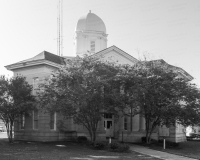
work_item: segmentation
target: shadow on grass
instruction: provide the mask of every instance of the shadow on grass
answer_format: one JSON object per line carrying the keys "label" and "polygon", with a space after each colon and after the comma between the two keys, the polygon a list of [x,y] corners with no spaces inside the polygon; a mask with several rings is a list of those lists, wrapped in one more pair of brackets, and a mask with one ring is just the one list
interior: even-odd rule
{"label": "shadow on grass", "polygon": [[[137,160],[141,160],[141,158],[138,153],[134,152],[125,153],[111,152],[110,152],[106,150],[97,150],[93,148],[93,149],[89,146],[88,145],[83,143],[67,142],[42,142],[20,141],[16,141],[12,144],[9,144],[8,140],[6,139],[0,139],[1,146],[0,157],[1,160],[8,160],[6,159],[13,160],[31,160],[29,159],[36,160],[63,160],[76,158],[83,159],[89,159],[89,158],[93,160],[101,159],[106,160],[114,159],[114,157],[118,157],[117,159],[129,160],[132,159]],[[158,160],[155,158],[151,158],[151,160]],[[103,158],[98,158],[101,157]]]}
{"label": "shadow on grass", "polygon": [[135,144],[150,148],[151,149],[160,151],[169,153],[178,155],[192,158],[199,159],[200,159],[200,140],[189,140],[191,141],[183,142],[179,143],[179,145],[175,147],[176,146],[167,146],[166,144],[166,149],[163,149],[163,144],[161,143],[143,144],[145,143],[133,143]]}

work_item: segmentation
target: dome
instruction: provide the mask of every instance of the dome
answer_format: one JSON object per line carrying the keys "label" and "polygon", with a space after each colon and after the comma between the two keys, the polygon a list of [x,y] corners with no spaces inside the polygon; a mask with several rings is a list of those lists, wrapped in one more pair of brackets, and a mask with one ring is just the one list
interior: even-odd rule
{"label": "dome", "polygon": [[81,17],[78,21],[76,28],[76,31],[93,31],[102,32],[106,33],[106,28],[104,23],[101,18],[96,15],[90,11],[86,16]]}

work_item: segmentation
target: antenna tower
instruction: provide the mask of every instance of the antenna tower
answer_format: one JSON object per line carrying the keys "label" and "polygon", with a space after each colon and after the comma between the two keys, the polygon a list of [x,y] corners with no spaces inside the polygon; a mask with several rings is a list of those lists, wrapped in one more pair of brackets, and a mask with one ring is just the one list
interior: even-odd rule
{"label": "antenna tower", "polygon": [[63,0],[58,0],[57,9],[57,55],[59,56],[63,56]]}

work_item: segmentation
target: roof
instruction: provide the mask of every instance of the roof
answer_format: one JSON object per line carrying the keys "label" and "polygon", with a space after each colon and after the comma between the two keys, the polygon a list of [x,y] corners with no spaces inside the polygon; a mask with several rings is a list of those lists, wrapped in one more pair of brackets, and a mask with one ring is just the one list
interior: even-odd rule
{"label": "roof", "polygon": [[76,27],[75,31],[91,31],[102,32],[106,34],[106,28],[104,23],[100,17],[99,18],[96,14],[89,12],[89,13],[79,19]]}
{"label": "roof", "polygon": [[157,63],[155,64],[167,65],[167,68],[172,69],[172,70],[177,72],[181,74],[185,77],[189,79],[190,80],[194,79],[192,76],[183,69],[179,67],[171,65],[166,62],[162,59],[157,59],[159,60],[152,60],[148,62],[150,62]]}
{"label": "roof", "polygon": [[46,51],[44,51],[40,53],[32,58],[22,61],[18,62],[19,63],[23,63],[31,61],[40,60],[46,60],[59,64],[63,64],[64,62],[64,58],[59,56]]}
{"label": "roof", "polygon": [[64,65],[65,63],[64,59],[66,58],[62,57],[59,56],[46,51],[44,51],[40,53],[32,58],[21,61],[10,65],[4,66],[9,70],[14,70],[12,69],[22,68],[26,66],[30,66],[42,64],[47,64],[52,66],[57,67],[61,65]]}
{"label": "roof", "polygon": [[114,45],[110,47],[109,47],[98,52],[90,56],[97,56],[105,54],[110,51],[113,50],[114,50],[123,56],[130,60],[134,62],[138,62],[138,60],[126,52],[119,48]]}

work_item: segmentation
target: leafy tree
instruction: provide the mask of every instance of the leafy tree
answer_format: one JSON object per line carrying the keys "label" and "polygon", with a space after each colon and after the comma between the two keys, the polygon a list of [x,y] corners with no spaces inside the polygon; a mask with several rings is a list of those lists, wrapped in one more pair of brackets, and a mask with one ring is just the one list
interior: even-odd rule
{"label": "leafy tree", "polygon": [[102,62],[90,57],[82,58],[76,58],[67,62],[67,65],[53,74],[50,80],[49,80],[41,86],[42,91],[38,95],[40,102],[45,108],[51,112],[55,111],[61,114],[66,118],[72,118],[76,124],[80,124],[84,126],[88,131],[92,142],[96,142],[96,133],[98,124],[101,119],[105,113],[111,113],[117,115],[116,104],[118,100],[116,97],[117,93],[119,94],[119,88],[115,87],[116,85],[114,78],[118,72],[118,67],[111,64],[106,63]]}
{"label": "leafy tree", "polygon": [[140,62],[134,66],[126,68],[124,74],[122,74],[120,79],[124,82],[124,94],[121,95],[128,98],[124,99],[126,103],[128,101],[125,99],[131,99],[131,103],[134,103],[133,109],[137,112],[134,113],[139,113],[145,118],[146,122],[146,137],[147,143],[149,143],[151,135],[157,126],[161,126],[165,125],[167,126],[174,125],[177,123],[184,125],[193,125],[199,123],[199,104],[200,94],[197,88],[193,85],[189,83],[183,78],[178,78],[178,75],[172,70],[168,68],[168,66],[158,64],[151,62]]}
{"label": "leafy tree", "polygon": [[187,83],[189,84],[183,89],[185,94],[183,94],[182,93],[180,102],[182,111],[179,115],[177,119],[178,123],[179,123],[186,127],[189,126],[200,126],[200,91],[195,84],[191,84]]}
{"label": "leafy tree", "polygon": [[124,116],[126,116],[130,117],[130,130],[131,132],[133,128],[132,127],[133,117],[137,114],[139,114],[138,109],[139,109],[136,102],[135,87],[136,86],[138,82],[138,78],[136,74],[135,73],[135,66],[125,65],[121,65],[123,66],[120,66],[119,72],[117,75],[115,79],[115,83],[117,83],[120,88],[120,94],[115,95],[119,98],[120,103],[118,103],[118,110],[123,113]]}
{"label": "leafy tree", "polygon": [[22,77],[18,76],[10,79],[6,79],[5,76],[1,76],[0,79],[0,119],[2,119],[6,126],[8,138],[10,143],[14,142],[13,141],[13,130],[14,124],[15,122],[19,122],[19,117],[23,114],[24,114],[29,110],[33,108],[34,104],[34,98],[31,94],[32,90],[32,86],[27,83],[24,77]]}

